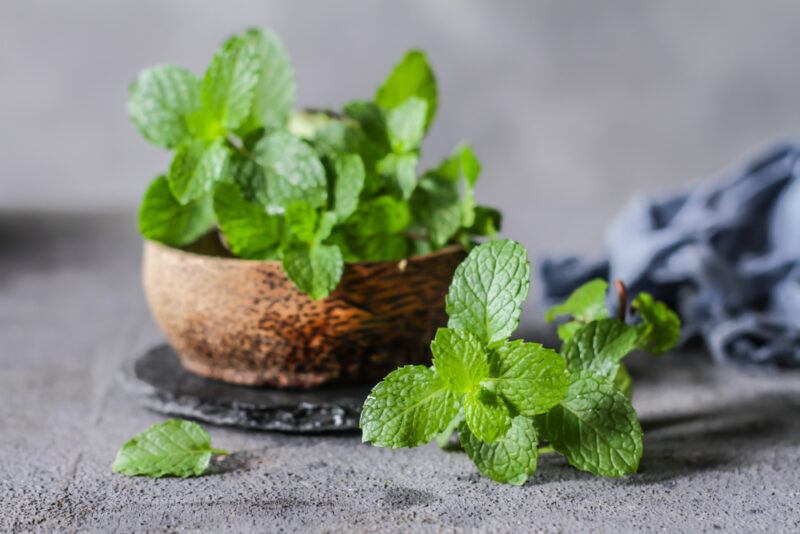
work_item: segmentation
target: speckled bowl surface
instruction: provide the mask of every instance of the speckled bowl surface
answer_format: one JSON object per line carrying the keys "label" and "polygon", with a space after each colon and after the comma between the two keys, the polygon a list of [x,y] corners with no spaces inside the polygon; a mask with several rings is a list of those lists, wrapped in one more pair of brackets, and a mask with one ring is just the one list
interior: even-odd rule
{"label": "speckled bowl surface", "polygon": [[277,261],[259,261],[205,254],[146,241],[144,245],[143,284],[152,315],[187,369],[199,375],[240,384],[298,388],[309,388],[335,382],[373,383],[400,365],[430,362],[429,344],[437,327],[445,325],[444,299],[455,268],[466,255],[460,247],[450,247],[431,254],[400,261],[347,264],[339,286],[330,296],[315,302],[295,288]]}

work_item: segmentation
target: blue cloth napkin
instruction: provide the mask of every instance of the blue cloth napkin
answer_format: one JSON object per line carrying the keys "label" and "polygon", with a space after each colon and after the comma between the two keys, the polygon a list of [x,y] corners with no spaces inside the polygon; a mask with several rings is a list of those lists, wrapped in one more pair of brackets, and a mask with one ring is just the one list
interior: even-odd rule
{"label": "blue cloth napkin", "polygon": [[632,294],[644,290],[669,303],[682,316],[684,340],[701,336],[717,361],[783,367],[800,367],[800,144],[781,144],[766,151],[717,180],[699,186],[687,193],[658,200],[634,198],[612,223],[607,232],[607,259],[593,263],[576,257],[544,260],[540,268],[545,306],[562,301],[576,287],[593,277],[618,278],[625,282]]}

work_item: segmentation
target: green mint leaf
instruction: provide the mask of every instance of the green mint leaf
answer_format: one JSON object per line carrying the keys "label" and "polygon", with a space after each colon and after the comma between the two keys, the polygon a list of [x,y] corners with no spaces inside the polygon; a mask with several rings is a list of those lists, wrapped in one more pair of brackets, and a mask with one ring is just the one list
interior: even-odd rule
{"label": "green mint leaf", "polygon": [[344,221],[357,209],[361,192],[363,188],[366,174],[362,158],[356,154],[335,155],[333,161],[335,173],[334,196],[333,204],[335,213],[340,221]]}
{"label": "green mint leaf", "polygon": [[569,379],[564,360],[558,353],[539,344],[516,340],[497,347],[490,356],[491,377],[484,380],[483,385],[491,388],[505,399],[517,412],[528,416],[544,413],[561,401],[565,394]]}
{"label": "green mint leaf", "polygon": [[248,117],[240,128],[241,132],[250,132],[262,127],[272,131],[286,126],[288,118],[294,107],[296,88],[293,66],[291,60],[280,39],[271,32],[257,28],[251,28],[244,32],[243,38],[252,44],[259,66],[258,70],[259,74],[253,90],[253,99],[252,108]]}
{"label": "green mint leaf", "polygon": [[613,384],[616,389],[622,393],[630,400],[632,399],[632,391],[633,385],[632,378],[624,364],[620,364],[616,375],[614,378]]}
{"label": "green mint leaf", "polygon": [[607,309],[605,301],[608,285],[606,281],[601,279],[594,279],[584,284],[578,288],[570,295],[566,301],[551,308],[546,314],[546,321],[551,322],[560,315],[571,315],[574,319],[584,323],[607,317]]}
{"label": "green mint leaf", "polygon": [[404,231],[410,223],[410,213],[408,204],[388,195],[383,195],[367,201],[361,202],[352,216],[350,226],[354,234],[361,236],[373,236],[381,234],[393,234]]}
{"label": "green mint leaf", "polygon": [[564,400],[545,415],[537,416],[537,425],[553,448],[565,456],[571,465],[578,469],[602,476],[619,477],[636,471],[642,454],[642,431],[634,410],[627,397],[610,383],[589,373],[574,375]]}
{"label": "green mint leaf", "polygon": [[424,53],[418,50],[412,50],[407,52],[400,62],[396,64],[391,73],[376,92],[374,100],[377,105],[384,109],[393,109],[406,101],[409,97],[416,96],[422,98],[427,102],[426,121],[426,129],[429,127],[435,115],[437,107],[437,92],[436,79]]}
{"label": "green mint leaf", "polygon": [[159,176],[149,186],[143,198],[139,211],[139,231],[145,238],[163,243],[172,246],[182,246],[192,243],[206,233],[213,227],[215,219],[210,196],[202,197],[185,205],[180,204],[174,197],[165,176]]}
{"label": "green mint leaf", "polygon": [[479,389],[466,395],[464,402],[465,423],[471,432],[476,438],[485,443],[492,443],[505,436],[511,425],[511,418],[508,408],[500,397],[494,393],[483,389]]}
{"label": "green mint leaf", "polygon": [[448,327],[469,331],[487,345],[506,339],[517,328],[522,304],[527,297],[530,281],[530,267],[524,247],[511,240],[498,240],[483,244],[473,249],[468,256],[457,268],[446,299],[446,308],[449,318]]}
{"label": "green mint leaf", "polygon": [[468,232],[474,235],[495,237],[502,227],[502,215],[497,209],[485,206],[478,205],[474,207],[473,224],[468,228]]}
{"label": "green mint leaf", "polygon": [[638,294],[632,303],[632,307],[639,315],[642,321],[638,328],[639,336],[637,340],[637,347],[656,355],[661,354],[671,349],[680,341],[681,325],[678,315],[662,302],[654,299],[650,294],[643,292]]}
{"label": "green mint leaf", "polygon": [[409,257],[409,239],[405,236],[401,234],[376,234],[367,236],[352,234],[347,237],[348,249],[353,253],[355,257],[352,261],[367,261],[374,262],[398,260]]}
{"label": "green mint leaf", "polygon": [[344,263],[341,250],[336,245],[297,245],[284,252],[283,267],[287,275],[297,287],[301,291],[314,300],[319,300],[328,296],[338,285],[344,270]]}
{"label": "green mint leaf", "polygon": [[252,159],[241,155],[237,153],[231,153],[229,161],[228,172],[233,181],[238,185],[243,195],[248,201],[261,203],[262,205],[266,204],[266,178],[262,167]]}
{"label": "green mint leaf", "polygon": [[293,200],[302,200],[315,208],[323,206],[327,203],[327,183],[324,167],[312,148],[306,143],[286,132],[278,131],[262,139],[254,149],[256,161],[264,168],[266,179],[266,208],[272,213],[282,213]]}
{"label": "green mint leaf", "polygon": [[530,418],[523,416],[513,417],[511,426],[503,438],[490,444],[485,443],[476,437],[465,424],[461,424],[460,437],[462,447],[481,473],[495,481],[515,485],[522,485],[535,472],[538,460],[538,439],[535,426]]}
{"label": "green mint leaf", "polygon": [[[463,412],[459,412],[450,422],[445,429],[435,437],[437,445],[442,449],[446,450],[451,448],[451,443],[453,435],[456,431],[461,423],[463,422],[464,418]],[[453,448],[458,448],[455,445]]]}
{"label": "green mint leaf", "polygon": [[396,154],[392,153],[377,162],[377,170],[379,173],[390,177],[403,199],[409,199],[417,185],[417,178],[416,169],[418,162],[418,157],[416,153]]}
{"label": "green mint leaf", "polygon": [[305,242],[310,242],[315,238],[318,221],[318,212],[306,202],[299,200],[294,200],[286,207],[285,214],[285,221],[292,234],[299,240]]}
{"label": "green mint leaf", "polygon": [[209,143],[202,140],[190,140],[183,143],[179,146],[171,163],[168,175],[169,186],[175,197],[182,205],[209,193],[217,182],[222,181],[227,175],[226,169],[228,165],[229,151],[222,140],[218,139]]}
{"label": "green mint leaf", "polygon": [[343,108],[344,114],[357,122],[366,136],[385,152],[389,149],[387,134],[387,128],[384,113],[374,102],[356,100],[348,103]]}
{"label": "green mint leaf", "polygon": [[476,185],[481,169],[480,163],[473,151],[471,146],[467,144],[463,144],[458,148],[458,152],[460,163],[461,172],[467,184],[471,189]]}
{"label": "green mint leaf", "polygon": [[567,363],[567,367],[570,372],[590,371],[609,380],[613,380],[621,360],[635,348],[637,337],[637,329],[615,319],[609,318],[593,321],[584,326],[565,342],[561,351]]}
{"label": "green mint leaf", "polygon": [[465,393],[475,388],[489,373],[489,361],[480,340],[468,332],[439,327],[431,344],[431,350],[433,354],[433,364],[437,373],[447,384],[452,391],[459,393]]}
{"label": "green mint leaf", "polygon": [[561,324],[558,326],[557,331],[558,336],[564,343],[568,340],[579,330],[586,324],[575,320],[573,320]]}
{"label": "green mint leaf", "polygon": [[403,103],[387,112],[386,125],[390,144],[395,153],[402,154],[418,148],[424,136],[427,105],[426,101],[418,97],[410,97]]}
{"label": "green mint leaf", "polygon": [[254,42],[247,38],[237,35],[228,39],[216,53],[209,66],[202,81],[200,96],[202,104],[207,114],[215,119],[224,129],[234,130],[247,118],[253,108],[254,90],[261,74],[261,67],[258,51]]}
{"label": "green mint leaf", "polygon": [[167,476],[188,477],[199,476],[205,473],[214,454],[227,454],[226,451],[212,449],[209,433],[197,423],[178,419],[171,419],[162,423],[153,425],[127,442],[120,448],[112,465],[112,471],[130,476],[144,475],[156,478]]}
{"label": "green mint leaf", "polygon": [[329,238],[338,220],[338,218],[334,212],[326,211],[319,216],[317,228],[312,243],[317,245]]}
{"label": "green mint leaf", "polygon": [[371,391],[363,406],[360,422],[363,442],[370,442],[375,446],[396,448],[401,447],[415,447],[429,442],[446,428],[459,411],[458,396],[447,388],[446,384],[433,369],[423,366],[404,366],[392,372]]}
{"label": "green mint leaf", "polygon": [[413,193],[410,202],[414,220],[425,229],[427,236],[436,249],[448,243],[461,227],[461,207],[457,183],[438,180],[428,176],[423,176]]}
{"label": "green mint leaf", "polygon": [[214,209],[222,232],[229,247],[236,256],[251,259],[276,259],[281,237],[281,223],[279,217],[267,214],[261,205],[247,200],[239,187],[235,183],[227,182],[222,182],[215,187],[214,198]]}
{"label": "green mint leaf", "polygon": [[200,82],[194,74],[184,68],[167,65],[160,65],[141,72],[129,88],[128,114],[131,121],[146,140],[155,145],[173,149],[191,136],[189,117],[200,106]]}

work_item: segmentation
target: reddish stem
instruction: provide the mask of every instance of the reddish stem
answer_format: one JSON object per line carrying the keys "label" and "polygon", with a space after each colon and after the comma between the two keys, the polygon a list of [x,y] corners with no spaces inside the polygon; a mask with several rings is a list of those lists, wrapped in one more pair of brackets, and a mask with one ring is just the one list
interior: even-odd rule
{"label": "reddish stem", "polygon": [[618,299],[618,319],[623,322],[625,321],[627,309],[627,290],[623,282],[618,279],[614,279],[614,285],[617,293]]}

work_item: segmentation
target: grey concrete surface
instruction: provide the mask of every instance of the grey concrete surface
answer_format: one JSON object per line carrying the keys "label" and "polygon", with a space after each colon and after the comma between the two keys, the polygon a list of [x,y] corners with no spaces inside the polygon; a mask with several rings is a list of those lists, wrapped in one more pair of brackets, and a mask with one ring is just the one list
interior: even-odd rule
{"label": "grey concrete surface", "polygon": [[[113,474],[109,468],[117,448],[129,437],[163,418],[131,403],[114,382],[121,362],[162,339],[150,320],[139,285],[139,247],[132,216],[33,216],[19,214],[0,217],[0,456],[0,532],[64,532],[474,532],[797,532],[800,528],[800,374],[788,373],[773,375],[712,367],[703,351],[695,350],[634,361],[635,401],[647,435],[640,474],[617,480],[599,479],[573,470],[557,457],[544,457],[534,478],[522,488],[500,486],[480,477],[463,453],[443,453],[433,445],[411,450],[384,450],[361,444],[357,434],[306,437],[210,428],[214,444],[234,452],[207,476],[192,480],[128,478]],[[521,333],[539,339],[550,335],[537,323],[527,319]]]}

